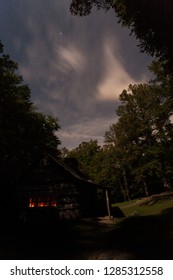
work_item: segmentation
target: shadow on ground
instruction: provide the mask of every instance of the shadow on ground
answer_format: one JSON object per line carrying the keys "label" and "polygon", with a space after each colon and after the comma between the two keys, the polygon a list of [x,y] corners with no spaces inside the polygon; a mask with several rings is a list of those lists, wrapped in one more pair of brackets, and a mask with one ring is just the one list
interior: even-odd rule
{"label": "shadow on ground", "polygon": [[115,221],[115,223],[100,223],[98,219],[87,220],[83,220],[76,222],[40,223],[9,223],[1,227],[0,232],[0,259],[31,259],[35,260],[40,259],[67,259],[137,259],[146,260],[173,259],[173,208],[169,208],[158,215],[153,216],[131,217]]}

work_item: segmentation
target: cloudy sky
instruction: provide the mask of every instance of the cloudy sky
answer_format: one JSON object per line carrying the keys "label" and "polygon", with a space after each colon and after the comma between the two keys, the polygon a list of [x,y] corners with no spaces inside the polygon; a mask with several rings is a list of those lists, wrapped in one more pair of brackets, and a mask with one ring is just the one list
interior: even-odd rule
{"label": "cloudy sky", "polygon": [[118,95],[131,83],[143,82],[148,81],[150,74],[147,70],[147,66],[150,62],[151,58],[139,52],[135,38],[129,35],[129,30],[121,27],[117,20],[113,11],[103,12],[94,10],[90,16],[80,18],[72,16],[69,10],[71,0],[0,0],[0,38],[5,47],[5,52],[9,54],[13,60],[17,61],[19,65],[19,69],[25,81],[30,87],[32,101],[38,106],[39,110],[47,114],[50,114],[58,118],[61,128],[58,135],[62,143],[61,147],[74,148],[84,141],[88,141],[96,138],[101,145],[104,139],[104,134],[111,124],[116,122],[115,110],[118,104]]}

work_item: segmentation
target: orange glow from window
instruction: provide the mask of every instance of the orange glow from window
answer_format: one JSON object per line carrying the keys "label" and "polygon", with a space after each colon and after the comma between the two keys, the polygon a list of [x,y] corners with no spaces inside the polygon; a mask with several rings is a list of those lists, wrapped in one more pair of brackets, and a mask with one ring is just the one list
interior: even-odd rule
{"label": "orange glow from window", "polygon": [[30,208],[35,207],[35,203],[29,203],[29,207],[32,207]]}
{"label": "orange glow from window", "polygon": [[55,197],[44,197],[46,198],[40,197],[36,197],[34,198],[30,198],[29,205],[30,208],[37,207],[56,207],[57,205],[57,201],[56,203]]}
{"label": "orange glow from window", "polygon": [[38,207],[44,207],[44,202],[39,202],[38,205]]}
{"label": "orange glow from window", "polygon": [[51,206],[54,207],[58,206],[57,205],[57,202],[55,201],[53,201]]}

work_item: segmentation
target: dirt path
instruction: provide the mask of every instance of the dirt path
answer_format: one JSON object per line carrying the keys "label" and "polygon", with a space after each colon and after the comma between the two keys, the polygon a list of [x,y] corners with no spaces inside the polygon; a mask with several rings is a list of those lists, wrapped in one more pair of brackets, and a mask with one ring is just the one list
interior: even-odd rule
{"label": "dirt path", "polygon": [[17,225],[11,224],[6,227],[1,227],[0,232],[1,236],[0,241],[0,259],[87,259],[141,259],[173,259],[173,208],[171,208],[160,215],[140,217],[132,217],[123,219],[121,221],[108,221],[107,219],[87,220],[82,220],[78,222],[57,223],[45,224],[23,224]]}
{"label": "dirt path", "polygon": [[[92,223],[81,226],[80,230],[81,238],[85,233],[86,238],[77,239],[80,249],[82,245],[82,254],[80,251],[80,258],[85,259],[173,259],[173,208],[168,209],[160,215],[141,217],[131,217],[127,219],[123,219],[117,223],[104,220],[98,221],[97,225]],[[87,225],[89,229],[86,229]]]}

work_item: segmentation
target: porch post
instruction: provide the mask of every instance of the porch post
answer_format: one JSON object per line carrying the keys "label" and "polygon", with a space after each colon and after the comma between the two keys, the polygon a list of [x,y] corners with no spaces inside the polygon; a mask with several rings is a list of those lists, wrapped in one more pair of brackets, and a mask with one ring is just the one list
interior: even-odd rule
{"label": "porch post", "polygon": [[111,213],[110,206],[109,193],[107,187],[106,190],[106,200],[107,208],[109,219],[111,219]]}

